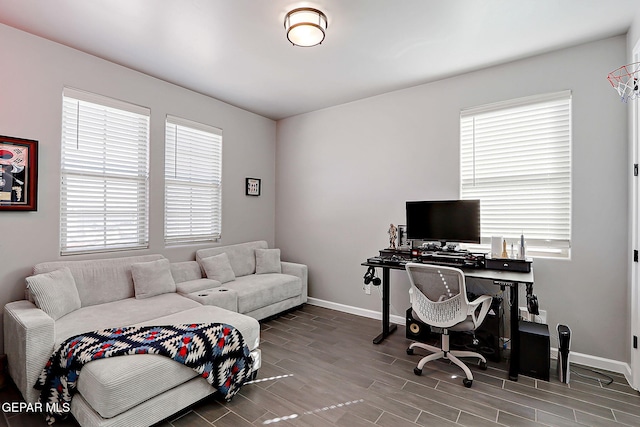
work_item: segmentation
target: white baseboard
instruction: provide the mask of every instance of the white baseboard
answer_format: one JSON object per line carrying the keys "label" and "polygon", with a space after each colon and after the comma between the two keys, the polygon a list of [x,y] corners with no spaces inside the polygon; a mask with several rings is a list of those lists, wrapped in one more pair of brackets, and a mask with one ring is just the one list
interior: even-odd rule
{"label": "white baseboard", "polygon": [[[628,363],[571,351],[570,354],[570,362],[596,369],[605,370],[617,373],[624,375],[628,383],[632,385],[632,377],[630,365]],[[308,297],[308,304],[321,307],[369,318],[381,320],[382,316],[381,312],[346,305],[310,297]],[[401,325],[406,325],[406,320],[404,316],[390,315],[390,322]],[[551,348],[551,358],[557,359],[557,348]]]}
{"label": "white baseboard", "polygon": [[[308,297],[308,304],[321,307],[335,310],[347,313],[378,320],[382,320],[382,313],[378,311],[370,310],[346,305],[310,297]],[[401,325],[405,325],[406,321],[405,317],[396,315],[390,315],[390,322]]]}
{"label": "white baseboard", "polygon": [[[629,385],[632,385],[632,375],[630,366],[628,363],[586,354],[571,351],[569,354],[569,362],[592,368],[602,370],[618,373],[624,375]],[[551,348],[551,358],[557,359],[557,348]]]}

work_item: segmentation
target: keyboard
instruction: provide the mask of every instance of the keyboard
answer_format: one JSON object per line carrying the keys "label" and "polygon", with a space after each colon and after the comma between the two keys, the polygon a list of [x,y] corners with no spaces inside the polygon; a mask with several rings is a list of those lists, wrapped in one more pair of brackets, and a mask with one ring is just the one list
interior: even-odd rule
{"label": "keyboard", "polygon": [[468,254],[464,254],[460,253],[461,254],[445,253],[441,253],[439,252],[426,256],[430,256],[437,259],[451,259],[455,260],[460,259],[466,259]]}
{"label": "keyboard", "polygon": [[465,265],[466,261],[464,257],[448,255],[439,255],[435,254],[433,255],[422,256],[422,260],[432,264],[445,265],[460,266]]}

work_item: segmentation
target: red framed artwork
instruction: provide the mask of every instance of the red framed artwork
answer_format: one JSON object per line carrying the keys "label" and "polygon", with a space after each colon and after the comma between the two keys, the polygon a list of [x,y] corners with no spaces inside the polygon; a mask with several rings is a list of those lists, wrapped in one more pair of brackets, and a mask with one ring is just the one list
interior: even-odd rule
{"label": "red framed artwork", "polygon": [[0,211],[37,211],[37,178],[38,156],[38,141],[4,136],[0,136]]}

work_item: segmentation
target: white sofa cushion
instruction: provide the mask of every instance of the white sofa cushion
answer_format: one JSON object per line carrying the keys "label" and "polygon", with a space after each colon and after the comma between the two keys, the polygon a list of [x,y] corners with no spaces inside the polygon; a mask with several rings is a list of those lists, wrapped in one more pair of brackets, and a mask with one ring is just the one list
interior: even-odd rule
{"label": "white sofa cushion", "polygon": [[196,253],[196,260],[199,262],[204,258],[216,255],[223,253],[227,253],[232,268],[236,277],[239,277],[255,273],[255,249],[268,249],[267,241],[256,241],[232,245],[209,248],[199,249]]}
{"label": "white sofa cushion", "polygon": [[40,263],[34,266],[34,274],[45,273],[65,267],[69,268],[74,278],[82,307],[122,300],[134,297],[134,289],[131,271],[131,264],[156,260],[164,258],[161,254],[147,255],[107,259],[63,261],[56,261]]}
{"label": "white sofa cushion", "polygon": [[57,270],[32,276],[26,278],[27,287],[32,296],[37,307],[41,309],[55,320],[80,308],[81,304],[77,288],[73,277],[69,268],[65,267]]}
{"label": "white sofa cushion", "polygon": [[182,262],[174,262],[170,264],[171,272],[175,282],[177,286],[177,284],[184,282],[201,279],[203,276],[202,270],[200,264],[196,261],[184,261]]}
{"label": "white sofa cushion", "polygon": [[78,378],[78,390],[83,397],[97,413],[104,418],[111,418],[149,399],[175,387],[197,376],[196,372],[187,366],[160,355],[139,354],[135,355],[121,356],[92,361],[84,366]]}
{"label": "white sofa cushion", "polygon": [[176,292],[176,284],[172,275],[170,267],[170,263],[168,259],[162,259],[158,260],[131,264],[131,271],[134,284],[135,296],[137,300],[171,292]]}
{"label": "white sofa cushion", "polygon": [[199,279],[176,283],[177,292],[184,295],[195,292],[207,289],[215,288],[221,286],[220,282],[216,280],[205,278]]}
{"label": "white sofa cushion", "polygon": [[[197,375],[192,369],[164,356],[143,354],[139,355],[113,357],[90,362],[84,366],[78,380],[78,390],[84,398],[102,417],[109,418],[117,415],[161,393],[187,381]],[[201,306],[194,302],[198,307],[136,324],[144,326],[169,325],[173,324],[219,322],[232,325],[240,331],[249,349],[253,350],[258,347],[260,328],[258,321],[250,317],[212,306]]]}
{"label": "white sofa cushion", "polygon": [[128,298],[123,300],[87,307],[81,308],[57,320],[55,324],[55,342],[57,346],[68,338],[72,336],[86,332],[112,327],[127,326],[201,306],[196,302],[175,293],[167,293],[144,299]]}
{"label": "white sofa cushion", "polygon": [[225,252],[221,254],[201,259],[200,263],[205,272],[208,279],[212,279],[218,281],[223,284],[235,280],[235,275],[230,263],[228,256]]}
{"label": "white sofa cushion", "polygon": [[277,273],[281,273],[280,249],[255,249],[256,265],[256,274]]}
{"label": "white sofa cushion", "polygon": [[302,284],[300,278],[290,275],[273,273],[271,274],[255,274],[238,278],[234,282],[230,282],[224,285],[238,294],[238,311],[241,313],[248,313],[266,306],[300,295],[302,291]]}

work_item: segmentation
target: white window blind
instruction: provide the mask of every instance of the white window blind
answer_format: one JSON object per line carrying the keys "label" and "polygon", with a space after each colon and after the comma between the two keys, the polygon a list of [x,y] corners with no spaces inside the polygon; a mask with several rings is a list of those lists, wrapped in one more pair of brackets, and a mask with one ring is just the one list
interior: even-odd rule
{"label": "white window blind", "polygon": [[69,88],[65,88],[63,94],[61,169],[61,225],[60,230],[61,254],[113,251],[148,247],[148,181],[149,109]]}
{"label": "white window blind", "polygon": [[524,233],[528,248],[528,255],[538,255],[568,257],[571,239],[571,94],[569,90],[558,93],[529,97],[465,110],[461,112],[460,128],[461,148],[461,199],[481,199],[481,232],[483,244],[488,244],[492,235],[515,241]]}
{"label": "white window blind", "polygon": [[212,241],[221,237],[222,171],[222,130],[176,117],[167,116],[166,124],[165,155],[165,244]]}

